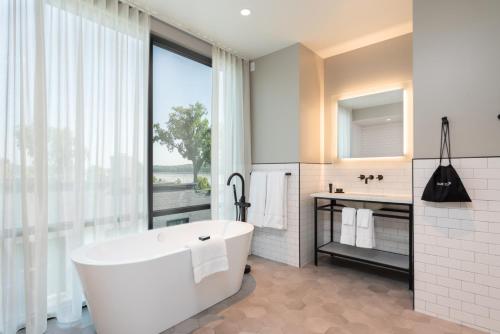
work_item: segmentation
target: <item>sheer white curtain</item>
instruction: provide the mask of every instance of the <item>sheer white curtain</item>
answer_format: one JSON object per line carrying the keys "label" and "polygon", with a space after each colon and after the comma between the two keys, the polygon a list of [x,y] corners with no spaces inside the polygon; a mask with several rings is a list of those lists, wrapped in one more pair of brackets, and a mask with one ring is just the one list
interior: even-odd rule
{"label": "sheer white curtain", "polygon": [[117,0],[80,1],[76,0],[51,0],[46,3],[45,19],[47,86],[48,133],[49,229],[54,223],[56,231],[63,227],[64,231],[51,235],[49,254],[49,312],[54,312],[60,322],[71,322],[79,319],[81,314],[82,296],[76,272],[70,259],[71,251],[84,243],[140,231],[147,228],[147,190],[146,186],[147,170],[147,86],[149,35],[148,16]]}
{"label": "sheer white curtain", "polygon": [[[212,218],[217,219],[235,219],[234,199],[232,189],[226,185],[227,179],[231,173],[238,172],[244,175],[249,172],[250,162],[249,99],[249,66],[248,62],[219,48],[214,46],[212,52],[213,84],[212,107],[212,155],[211,159],[212,179]],[[240,180],[234,179],[235,184],[240,188]]]}
{"label": "sheer white curtain", "polygon": [[[5,115],[0,115],[0,181],[2,188],[0,195],[2,263],[0,333],[12,334],[18,326],[26,323],[28,333],[43,333],[47,315],[55,315],[60,322],[74,322],[80,319],[83,298],[79,280],[70,259],[70,251],[86,243],[147,229],[147,86],[149,39],[149,20],[147,15],[117,0],[24,0],[1,3],[11,12],[9,30],[0,32],[2,46],[7,42],[7,54],[1,54],[0,87],[0,103],[8,102]],[[23,53],[32,55],[33,62],[21,61]],[[35,14],[27,4],[39,10]],[[24,14],[26,19],[20,22],[18,18]]]}
{"label": "sheer white curtain", "polygon": [[1,266],[0,297],[0,332],[10,334],[15,332],[19,324],[25,322],[29,333],[42,333],[46,327],[47,219],[47,186],[46,123],[43,34],[43,3],[38,0],[26,0],[22,1],[0,1],[0,8],[0,255]]}

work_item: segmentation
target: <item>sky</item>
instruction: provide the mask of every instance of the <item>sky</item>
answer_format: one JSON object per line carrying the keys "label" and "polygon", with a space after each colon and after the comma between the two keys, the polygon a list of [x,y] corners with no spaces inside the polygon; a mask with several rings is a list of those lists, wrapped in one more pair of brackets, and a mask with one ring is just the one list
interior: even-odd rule
{"label": "sky", "polygon": [[[212,76],[212,68],[164,49],[160,47],[153,46],[153,123],[159,123],[164,127],[173,106],[186,106],[200,101],[206,108],[209,116],[211,112]],[[190,163],[190,161],[185,159],[175,151],[170,153],[166,147],[154,142],[153,147],[153,165],[177,165]]]}

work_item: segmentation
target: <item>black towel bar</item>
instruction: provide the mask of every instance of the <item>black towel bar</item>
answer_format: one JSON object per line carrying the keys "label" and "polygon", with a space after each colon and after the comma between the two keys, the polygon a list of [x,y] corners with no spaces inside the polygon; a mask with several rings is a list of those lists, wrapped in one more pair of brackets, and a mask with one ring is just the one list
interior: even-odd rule
{"label": "black towel bar", "polygon": [[[287,176],[291,176],[293,174],[290,172],[285,172],[286,177]],[[253,172],[250,172],[250,176],[252,173]]]}

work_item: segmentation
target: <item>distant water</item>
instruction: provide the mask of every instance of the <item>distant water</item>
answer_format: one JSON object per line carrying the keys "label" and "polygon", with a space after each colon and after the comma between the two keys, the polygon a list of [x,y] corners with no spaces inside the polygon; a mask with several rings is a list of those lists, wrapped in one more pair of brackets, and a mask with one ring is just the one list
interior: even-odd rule
{"label": "distant water", "polygon": [[[176,180],[180,179],[181,183],[190,183],[193,181],[193,177],[192,173],[171,173],[157,172],[153,172],[154,176],[158,179],[161,179],[160,183],[165,183],[176,182]],[[204,173],[200,173],[199,176],[203,176],[208,178],[210,183],[210,174]]]}

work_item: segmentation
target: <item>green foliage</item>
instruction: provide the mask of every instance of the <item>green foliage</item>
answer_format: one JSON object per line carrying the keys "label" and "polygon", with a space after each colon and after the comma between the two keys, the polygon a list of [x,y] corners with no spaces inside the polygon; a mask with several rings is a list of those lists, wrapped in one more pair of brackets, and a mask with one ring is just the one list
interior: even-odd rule
{"label": "green foliage", "polygon": [[153,175],[153,184],[159,183],[163,183],[164,182],[162,178],[158,177],[155,175]]}
{"label": "green foliage", "polygon": [[152,141],[165,145],[170,152],[177,150],[180,155],[184,158],[191,161],[193,165],[193,182],[197,183],[197,177],[199,172],[203,165],[210,162],[211,146],[211,131],[207,117],[207,111],[204,105],[198,102],[193,105],[186,107],[181,106],[173,107],[168,121],[165,123],[166,127],[162,128],[157,122],[153,126],[154,133]]}
{"label": "green foliage", "polygon": [[197,181],[197,188],[201,190],[211,189],[209,188],[211,187],[208,178],[203,176],[198,176]]}

